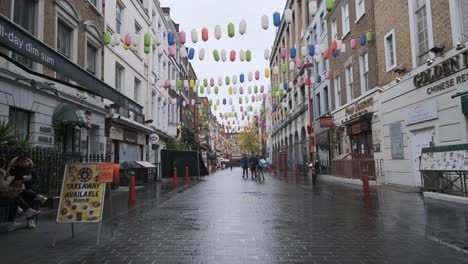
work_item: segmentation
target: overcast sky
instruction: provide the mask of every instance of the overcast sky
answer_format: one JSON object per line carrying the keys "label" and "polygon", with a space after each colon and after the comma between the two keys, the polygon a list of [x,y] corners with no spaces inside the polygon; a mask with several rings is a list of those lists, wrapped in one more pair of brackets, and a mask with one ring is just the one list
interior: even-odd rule
{"label": "overcast sky", "polygon": [[[249,95],[249,103],[252,95],[247,93],[248,87],[265,85],[265,93],[268,88],[269,80],[265,78],[264,71],[270,64],[264,57],[264,52],[266,48],[271,50],[277,29],[273,25],[272,16],[275,11],[282,13],[287,0],[199,0],[195,1],[183,0],[161,0],[161,7],[171,7],[171,18],[180,25],[180,30],[184,30],[187,35],[186,47],[196,49],[195,58],[191,61],[199,80],[214,78],[217,86],[217,77],[223,77],[223,86],[219,88],[219,94],[215,96],[213,88],[210,95],[204,94],[215,102],[219,98],[221,103],[216,112],[219,121],[219,113],[230,112],[228,86],[224,84],[225,77],[230,76],[244,74],[246,81],[242,84],[244,88],[243,103],[245,99],[245,95]],[[213,49],[226,50],[228,58],[226,62],[216,62],[213,58]],[[245,50],[249,49],[253,52],[251,62],[240,62],[238,53],[241,49]],[[259,81],[248,82],[247,78],[249,71],[254,74],[256,70],[260,70],[261,76]],[[227,37],[227,25],[231,22],[235,25],[236,35],[232,38]],[[239,35],[239,23],[243,18],[247,23],[247,34]],[[268,30],[262,30],[261,17],[266,14],[269,18],[270,25]],[[204,26],[209,30],[209,39],[206,43],[201,40],[201,30]],[[199,41],[195,44],[191,41],[190,32],[195,28],[199,34]],[[216,25],[220,25],[222,29],[222,38],[218,41],[214,35],[214,29]],[[236,95],[232,95],[235,110],[239,113],[239,91]],[[200,61],[197,54],[201,48],[205,49],[205,59]],[[231,50],[236,50],[236,61],[232,62],[228,59]],[[224,107],[222,103],[224,97],[229,102]],[[253,104],[255,109],[261,107],[259,102]],[[242,86],[238,80],[236,87]]]}

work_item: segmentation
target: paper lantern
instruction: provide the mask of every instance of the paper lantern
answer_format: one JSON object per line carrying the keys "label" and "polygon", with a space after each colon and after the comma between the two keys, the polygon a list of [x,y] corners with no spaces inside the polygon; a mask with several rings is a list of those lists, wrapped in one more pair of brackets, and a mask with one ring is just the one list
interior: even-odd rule
{"label": "paper lantern", "polygon": [[321,83],[322,79],[321,80],[321,75],[317,75],[316,81],[317,83]]}
{"label": "paper lantern", "polygon": [[261,19],[261,25],[264,30],[267,30],[269,27],[269,19],[267,15],[263,15]]}
{"label": "paper lantern", "polygon": [[207,89],[206,90],[207,94],[210,94],[211,92],[211,87],[209,86],[205,88]]}
{"label": "paper lantern", "polygon": [[280,53],[281,58],[284,59],[285,59],[287,55],[287,51],[286,48],[281,48]]}
{"label": "paper lantern", "polygon": [[220,25],[216,25],[214,30],[215,34],[215,37],[218,41],[222,36],[222,30]]}
{"label": "paper lantern", "polygon": [[265,72],[264,70],[265,74],[265,77],[268,78],[270,77],[270,69],[269,68],[265,68]]}
{"label": "paper lantern", "polygon": [[350,43],[351,49],[356,49],[357,47],[357,40],[353,38],[354,39],[351,39]]}
{"label": "paper lantern", "polygon": [[365,45],[367,40],[366,39],[366,35],[361,35],[360,40],[361,47],[362,46],[364,46]]}
{"label": "paper lantern", "polygon": [[200,60],[204,60],[205,56],[205,52],[204,48],[201,48],[199,52],[199,58]]}
{"label": "paper lantern", "polygon": [[103,41],[104,45],[107,45],[111,43],[111,35],[110,33],[106,31],[103,35]]}
{"label": "paper lantern", "polygon": [[289,66],[289,70],[292,72],[294,72],[295,68],[295,62],[294,61],[290,61]]}
{"label": "paper lantern", "polygon": [[216,85],[214,88],[214,93],[217,95],[219,91],[219,89]]}
{"label": "paper lantern", "polygon": [[283,89],[286,90],[288,89],[288,84],[289,83],[285,82],[283,84]]}
{"label": "paper lantern", "polygon": [[189,87],[192,88],[195,86],[195,81],[194,80],[190,80],[189,83]]}
{"label": "paper lantern", "polygon": [[223,49],[221,52],[221,61],[224,62],[227,60],[227,54],[225,50]]}
{"label": "paper lantern", "polygon": [[239,32],[242,36],[243,35],[246,33],[247,27],[247,23],[243,18],[240,22],[239,28]]}
{"label": "paper lantern", "polygon": [[177,83],[177,88],[180,90],[182,90],[183,86],[183,81],[182,80],[178,80]]}
{"label": "paper lantern", "polygon": [[229,105],[232,105],[233,101],[232,98],[229,98]]}
{"label": "paper lantern", "polygon": [[198,41],[198,33],[194,28],[191,32],[191,39],[193,43],[197,43]]}
{"label": "paper lantern", "polygon": [[129,33],[128,32],[125,36],[125,39],[124,44],[129,47],[131,46],[132,42],[132,35]]}
{"label": "paper lantern", "polygon": [[329,71],[327,72],[326,73],[325,77],[328,81],[330,78],[330,72]]}
{"label": "paper lantern", "polygon": [[201,29],[203,30],[201,32],[202,36],[202,40],[205,42],[208,41],[209,37],[209,33],[207,28],[205,27]]}
{"label": "paper lantern", "polygon": [[275,12],[273,15],[273,22],[275,27],[279,27],[281,23],[281,16],[279,12]]}
{"label": "paper lantern", "polygon": [[249,99],[248,96],[245,96],[245,103],[249,103]]}
{"label": "paper lantern", "polygon": [[183,83],[183,87],[185,88],[189,88],[189,81],[188,80],[184,80]]}
{"label": "paper lantern", "polygon": [[233,84],[237,84],[237,79],[238,81],[237,75],[233,75],[232,78],[232,82]]}
{"label": "paper lantern", "polygon": [[[242,97],[239,97],[239,104],[242,104]],[[242,112],[242,109],[241,110]]]}
{"label": "paper lantern", "polygon": [[373,41],[374,37],[373,32],[370,31],[366,33],[366,39],[367,43],[371,43]]}
{"label": "paper lantern", "polygon": [[261,85],[260,89],[260,93],[264,93],[265,88],[264,85]]}
{"label": "paper lantern", "polygon": [[200,86],[199,89],[200,94],[203,94],[204,92],[204,86]]}
{"label": "paper lantern", "polygon": [[240,83],[244,83],[245,79],[245,78],[244,74],[240,74],[239,79],[240,79]]}
{"label": "paper lantern", "polygon": [[269,49],[265,49],[264,54],[264,56],[265,60],[269,60],[270,58],[270,50]]}
{"label": "paper lantern", "polygon": [[178,35],[179,36],[179,40],[180,44],[185,45],[186,41],[186,33],[184,31],[180,31]]}
{"label": "paper lantern", "polygon": [[274,86],[276,92],[280,91],[279,90],[279,85],[277,82]]}
{"label": "paper lantern", "polygon": [[213,106],[215,111],[217,111],[217,105],[215,105]]}
{"label": "paper lantern", "polygon": [[283,18],[284,20],[287,24],[291,24],[293,22],[293,18],[292,11],[291,9],[286,9],[285,8]]}
{"label": "paper lantern", "polygon": [[144,48],[144,52],[145,54],[149,54],[151,50],[149,46],[145,46]]}
{"label": "paper lantern", "polygon": [[257,70],[255,73],[255,80],[259,80],[260,78],[260,72]]}
{"label": "paper lantern", "polygon": [[244,61],[245,59],[245,51],[244,50],[240,50],[239,53],[239,57],[240,61]]}
{"label": "paper lantern", "polygon": [[252,88],[250,85],[248,88],[248,94],[251,94],[252,92]]}
{"label": "paper lantern", "polygon": [[273,69],[273,74],[278,75],[279,73],[279,66],[274,66]]}
{"label": "paper lantern", "polygon": [[302,79],[298,79],[296,84],[297,84],[298,87],[302,87],[302,86],[304,83]]}
{"label": "paper lantern", "polygon": [[164,88],[165,87],[167,89],[171,87],[170,80],[165,80]]}
{"label": "paper lantern", "polygon": [[113,38],[113,42],[114,46],[119,46],[122,41],[121,38],[120,34],[116,34],[118,33],[114,34]]}
{"label": "paper lantern", "polygon": [[325,60],[328,60],[330,56],[330,51],[331,50],[327,49],[324,54],[323,56]]}
{"label": "paper lantern", "polygon": [[170,46],[168,47],[169,55],[169,56],[174,57],[175,55],[175,50],[174,46]]}
{"label": "paper lantern", "polygon": [[233,88],[230,86],[228,89],[229,96],[230,95],[234,94],[233,93]]}
{"label": "paper lantern", "polygon": [[304,81],[305,85],[310,86],[311,82],[309,77],[306,77]]}
{"label": "paper lantern", "polygon": [[334,0],[326,0],[325,7],[327,12],[331,12],[333,10],[334,6]]}
{"label": "paper lantern", "polygon": [[246,53],[246,61],[249,62],[251,61],[252,55],[250,50],[247,50]]}
{"label": "paper lantern", "polygon": [[225,80],[226,85],[230,85],[230,78],[231,77],[227,76],[226,75]]}
{"label": "paper lantern", "polygon": [[218,77],[218,86],[222,86],[223,85],[223,81],[222,77]]}
{"label": "paper lantern", "polygon": [[228,26],[228,36],[232,38],[233,37],[235,36],[235,27],[233,23],[229,23]]}
{"label": "paper lantern", "polygon": [[167,37],[168,41],[168,45],[171,46],[175,44],[175,40],[174,33],[172,32],[168,32]]}
{"label": "paper lantern", "polygon": [[206,87],[208,86],[208,81],[209,80],[205,79],[203,81],[203,86]]}
{"label": "paper lantern", "polygon": [[284,62],[281,67],[281,70],[284,75],[287,71],[287,66]]}
{"label": "paper lantern", "polygon": [[[211,107],[213,105],[213,101],[214,100],[210,99],[209,98],[208,103]],[[192,100],[192,105],[195,105],[195,100]]]}
{"label": "paper lantern", "polygon": [[234,86],[233,89],[233,93],[234,95],[237,94],[237,87]]}
{"label": "paper lantern", "polygon": [[242,86],[240,87],[239,88],[239,93],[242,95],[244,92],[244,90]]}
{"label": "paper lantern", "polygon": [[254,93],[257,94],[258,92],[258,86],[254,86]]}
{"label": "paper lantern", "polygon": [[249,72],[248,75],[248,80],[250,83],[253,79],[253,75],[252,72]]}
{"label": "paper lantern", "polygon": [[235,50],[231,50],[230,55],[230,59],[233,63],[235,61],[236,57],[236,51]]}
{"label": "paper lantern", "polygon": [[188,57],[190,60],[194,60],[193,59],[195,55],[195,50],[192,48],[189,49]]}
{"label": "paper lantern", "polygon": [[214,50],[213,51],[213,56],[215,61],[218,62],[220,59],[219,51],[216,49]]}
{"label": "paper lantern", "polygon": [[339,50],[334,51],[332,53],[333,57],[337,57],[339,54]]}
{"label": "paper lantern", "polygon": [[331,44],[331,47],[332,51],[336,51],[338,47],[337,42],[336,40],[333,40]]}
{"label": "paper lantern", "polygon": [[224,97],[223,101],[223,105],[226,105],[227,101]]}
{"label": "paper lantern", "polygon": [[180,49],[179,53],[182,58],[187,58],[188,56],[187,50],[186,47],[182,46]]}
{"label": "paper lantern", "polygon": [[265,100],[267,99],[267,94],[263,94],[262,96],[264,101]]}
{"label": "paper lantern", "polygon": [[253,95],[252,94],[251,101],[254,102],[256,101],[256,97]]}
{"label": "paper lantern", "polygon": [[309,45],[308,48],[309,56],[314,56],[316,52],[315,50],[315,46],[313,45]]}
{"label": "paper lantern", "polygon": [[301,70],[304,64],[304,61],[302,59],[298,59],[296,62],[296,66],[298,70]]}
{"label": "paper lantern", "polygon": [[316,15],[317,13],[317,8],[318,10],[317,3],[316,1],[312,1],[310,2],[309,3],[309,16],[311,17]]}
{"label": "paper lantern", "polygon": [[297,51],[296,48],[291,48],[290,51],[290,57],[291,59],[295,59]]}
{"label": "paper lantern", "polygon": [[209,83],[211,87],[214,87],[215,83],[215,82],[214,78],[211,78]]}
{"label": "paper lantern", "polygon": [[197,80],[195,80],[195,85],[196,87],[200,86],[200,82],[197,78]]}

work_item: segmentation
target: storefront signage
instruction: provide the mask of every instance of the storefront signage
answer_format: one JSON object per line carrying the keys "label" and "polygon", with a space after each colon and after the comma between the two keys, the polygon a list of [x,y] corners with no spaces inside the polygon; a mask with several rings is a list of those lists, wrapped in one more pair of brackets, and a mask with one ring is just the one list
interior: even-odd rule
{"label": "storefront signage", "polygon": [[108,99],[121,106],[138,113],[142,113],[142,107],[129,98],[122,94],[93,75],[89,73],[81,67],[42,42],[32,35],[11,21],[3,15],[0,15],[0,45],[16,53],[24,56],[41,64],[65,77],[72,79],[87,89],[91,92]]}
{"label": "storefront signage", "polygon": [[51,134],[52,132],[52,128],[49,126],[41,126],[40,125],[39,130],[41,133]]}
{"label": "storefront signage", "polygon": [[109,183],[113,182],[114,164],[109,162],[105,162],[107,163],[100,163],[99,166],[99,173],[98,182],[103,183]]}
{"label": "storefront signage", "polygon": [[102,210],[104,205],[105,183],[98,182],[99,168],[99,164],[66,164],[61,193],[59,207],[57,214],[57,223],[96,222],[100,222],[102,218]]}
{"label": "storefront signage", "polygon": [[319,145],[328,145],[330,143],[329,140],[329,131],[326,131],[316,134],[316,144]]}
{"label": "storefront signage", "polygon": [[332,127],[334,125],[333,121],[333,117],[329,116],[325,117],[320,117],[320,127]]}
{"label": "storefront signage", "polygon": [[158,143],[160,138],[159,137],[156,133],[153,133],[149,135],[148,139],[151,144],[155,144]]}
{"label": "storefront signage", "polygon": [[41,143],[49,144],[53,144],[53,138],[50,136],[38,136],[37,141]]}
{"label": "storefront signage", "polygon": [[370,106],[373,105],[373,97],[371,97],[369,98],[358,102],[353,105],[346,108],[345,113],[347,115],[352,115],[356,113],[358,113],[366,109]]}
{"label": "storefront signage", "polygon": [[138,133],[137,144],[142,145],[146,145],[146,135],[143,133]]}
{"label": "storefront signage", "polygon": [[413,106],[409,109],[407,118],[406,119],[406,124],[409,125],[436,119],[438,118],[438,113],[436,101],[432,100],[417,104]]}
{"label": "storefront signage", "polygon": [[123,138],[125,141],[129,141],[134,142],[136,143],[138,138],[138,133],[134,131],[128,129],[124,129],[123,132]]}
{"label": "storefront signage", "polygon": [[123,140],[123,131],[122,127],[118,126],[114,124],[113,124],[111,128],[110,127],[109,137],[110,139]]}
{"label": "storefront signage", "polygon": [[361,132],[361,123],[356,123],[358,124],[353,124],[352,127],[352,134],[357,134]]}

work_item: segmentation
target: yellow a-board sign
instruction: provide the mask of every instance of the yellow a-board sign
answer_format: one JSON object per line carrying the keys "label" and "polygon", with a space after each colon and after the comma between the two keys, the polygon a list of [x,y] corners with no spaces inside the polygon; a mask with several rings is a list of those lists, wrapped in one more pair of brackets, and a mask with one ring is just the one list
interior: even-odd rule
{"label": "yellow a-board sign", "polygon": [[99,169],[99,164],[66,164],[65,169],[63,183],[60,198],[60,203],[57,218],[57,223],[63,223],[92,222],[96,223],[101,221],[104,203],[105,183],[101,183],[98,181]]}

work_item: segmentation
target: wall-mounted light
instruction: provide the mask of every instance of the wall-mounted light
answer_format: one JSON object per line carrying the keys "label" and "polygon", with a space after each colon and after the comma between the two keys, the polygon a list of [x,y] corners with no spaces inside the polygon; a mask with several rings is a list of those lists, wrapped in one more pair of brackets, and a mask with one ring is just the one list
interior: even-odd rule
{"label": "wall-mounted light", "polygon": [[463,44],[461,41],[462,40],[459,40],[456,45],[456,50],[461,50],[465,48],[464,42]]}
{"label": "wall-mounted light", "polygon": [[429,58],[426,60],[426,64],[429,66],[433,64],[434,62],[435,61],[431,58]]}
{"label": "wall-mounted light", "polygon": [[401,79],[398,75],[395,79],[396,84],[397,83],[401,82]]}

